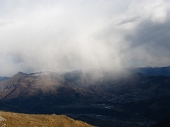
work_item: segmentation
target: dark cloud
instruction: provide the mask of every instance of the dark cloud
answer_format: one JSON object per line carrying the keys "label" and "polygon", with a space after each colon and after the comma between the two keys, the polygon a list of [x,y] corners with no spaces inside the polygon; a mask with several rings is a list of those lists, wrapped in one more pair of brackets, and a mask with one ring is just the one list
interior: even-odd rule
{"label": "dark cloud", "polygon": [[149,20],[142,21],[142,22],[138,24],[138,25],[133,32],[126,35],[125,38],[129,43],[129,49],[130,55],[142,60],[146,62],[144,63],[147,64],[151,66],[165,66],[170,64],[170,55],[169,57],[170,51],[170,28],[170,21],[169,19],[164,22],[156,22]]}

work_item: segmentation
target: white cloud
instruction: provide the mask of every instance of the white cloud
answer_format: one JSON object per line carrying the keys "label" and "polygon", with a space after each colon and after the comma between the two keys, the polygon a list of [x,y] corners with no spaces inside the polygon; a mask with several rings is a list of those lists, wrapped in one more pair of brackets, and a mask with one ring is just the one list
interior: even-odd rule
{"label": "white cloud", "polygon": [[[168,1],[160,0],[146,0],[142,1],[126,0],[125,1],[121,0],[96,0],[92,1],[86,0],[71,0],[73,1],[66,0],[60,1],[62,0],[36,0],[38,1],[30,0],[19,0],[15,1],[9,0],[4,1],[0,1],[0,50],[1,66],[4,68],[0,68],[1,75],[10,75],[20,71],[28,72],[40,70],[51,70],[55,71],[59,70],[76,69],[101,68],[109,69],[111,68],[124,66],[126,63],[124,62],[125,58],[128,62],[127,65],[131,66],[134,63],[133,60],[138,59],[138,55],[132,55],[138,51],[144,52],[147,50],[142,48],[137,48],[138,50],[132,53],[132,49],[131,44],[134,41],[124,38],[130,33],[132,37],[138,29],[141,23],[147,20],[153,22],[159,22],[164,24],[169,18],[169,11],[170,5]],[[151,57],[148,59],[148,57],[144,55],[141,59],[147,58],[144,64],[150,64],[149,60],[153,56],[150,52]],[[165,61],[169,61],[165,56]]]}

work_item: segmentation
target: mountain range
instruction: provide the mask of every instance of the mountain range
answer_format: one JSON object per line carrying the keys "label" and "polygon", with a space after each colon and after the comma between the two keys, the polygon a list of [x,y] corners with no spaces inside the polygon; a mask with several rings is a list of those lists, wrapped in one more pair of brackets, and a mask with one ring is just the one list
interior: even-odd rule
{"label": "mountain range", "polygon": [[[150,68],[146,67],[144,73],[142,68],[132,68],[122,71],[92,71],[90,72],[74,71],[59,73],[47,71],[43,72],[39,72],[28,74],[21,72],[19,72],[14,76],[0,81],[0,110],[17,112],[33,114],[64,114],[72,118],[84,121],[92,125],[102,127],[111,127],[109,126],[118,127],[122,127],[126,126],[133,127],[143,127],[151,125],[162,119],[168,117],[170,113],[170,79],[168,71],[169,67],[159,68]],[[157,73],[153,74],[155,70]]]}

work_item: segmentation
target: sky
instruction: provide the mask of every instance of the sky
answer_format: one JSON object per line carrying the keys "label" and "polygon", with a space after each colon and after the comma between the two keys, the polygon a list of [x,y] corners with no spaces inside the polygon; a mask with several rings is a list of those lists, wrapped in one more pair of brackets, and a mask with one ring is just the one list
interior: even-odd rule
{"label": "sky", "polygon": [[20,71],[28,73],[47,70],[50,71],[67,71],[80,69],[83,70],[88,70],[92,68],[99,69],[104,69],[108,70],[116,68],[139,66],[170,66],[170,0],[89,0],[14,0],[0,0],[0,76],[10,76]]}

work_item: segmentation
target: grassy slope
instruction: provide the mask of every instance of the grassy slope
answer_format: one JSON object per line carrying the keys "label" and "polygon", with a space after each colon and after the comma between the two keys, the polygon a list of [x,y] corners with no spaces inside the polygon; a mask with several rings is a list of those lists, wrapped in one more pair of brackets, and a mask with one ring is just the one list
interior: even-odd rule
{"label": "grassy slope", "polygon": [[87,124],[87,123],[75,120],[72,119],[64,115],[37,115],[23,114],[7,112],[0,112],[0,116],[4,118],[6,120],[0,121],[0,127],[92,127],[92,126]]}

